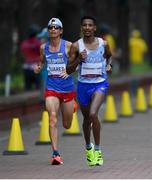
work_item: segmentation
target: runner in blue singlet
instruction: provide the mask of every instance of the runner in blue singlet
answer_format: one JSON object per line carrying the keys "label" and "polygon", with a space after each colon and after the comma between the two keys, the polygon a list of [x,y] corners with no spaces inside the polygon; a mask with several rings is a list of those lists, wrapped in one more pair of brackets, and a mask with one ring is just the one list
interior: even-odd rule
{"label": "runner in blue singlet", "polygon": [[68,129],[69,128],[70,128],[73,115],[74,107],[74,99],[75,95],[74,88],[74,84],[73,79],[71,75],[69,76],[65,75],[64,77],[61,77],[61,75],[66,69],[66,67],[68,60],[69,51],[71,46],[71,42],[66,41],[60,38],[63,32],[63,26],[61,21],[57,18],[52,18],[48,23],[48,30],[50,37],[50,41],[42,45],[40,50],[41,60],[37,66],[35,68],[35,73],[39,73],[46,62],[47,74],[46,89],[45,94],[45,98],[46,108],[49,113],[50,129],[51,145],[53,150],[53,154],[50,161],[52,165],[58,165],[63,164],[63,162],[59,153],[58,148],[58,140],[57,125],[58,115],[59,109],[61,109],[62,119],[64,128]]}

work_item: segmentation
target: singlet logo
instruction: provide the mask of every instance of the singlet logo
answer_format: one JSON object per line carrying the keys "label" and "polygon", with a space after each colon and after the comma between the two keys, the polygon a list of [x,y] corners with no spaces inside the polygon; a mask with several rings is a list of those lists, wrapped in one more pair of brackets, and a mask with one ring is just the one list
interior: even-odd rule
{"label": "singlet logo", "polygon": [[50,55],[46,55],[46,58],[48,58],[52,56],[51,53]]}
{"label": "singlet logo", "polygon": [[64,56],[63,55],[63,53],[58,53],[57,55],[60,57]]}

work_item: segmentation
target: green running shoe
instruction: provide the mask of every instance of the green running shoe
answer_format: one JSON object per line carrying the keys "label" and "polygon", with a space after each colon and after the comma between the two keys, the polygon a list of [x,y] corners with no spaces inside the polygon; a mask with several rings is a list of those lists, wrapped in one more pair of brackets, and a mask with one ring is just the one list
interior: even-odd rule
{"label": "green running shoe", "polygon": [[86,157],[87,163],[89,166],[93,166],[96,165],[96,164],[94,156],[94,146],[91,142],[91,146],[92,146],[90,150],[87,150],[86,148]]}
{"label": "green running shoe", "polygon": [[95,158],[95,164],[98,166],[102,166],[103,164],[103,154],[101,150],[95,150],[94,154]]}

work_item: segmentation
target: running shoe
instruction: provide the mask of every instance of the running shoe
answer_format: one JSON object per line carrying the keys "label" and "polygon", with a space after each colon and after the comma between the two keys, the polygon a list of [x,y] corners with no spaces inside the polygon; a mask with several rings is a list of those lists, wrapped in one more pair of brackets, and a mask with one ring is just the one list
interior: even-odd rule
{"label": "running shoe", "polygon": [[53,156],[51,160],[50,159],[51,165],[62,165],[63,163],[63,162],[60,156],[59,155],[57,156]]}
{"label": "running shoe", "polygon": [[94,156],[94,146],[91,142],[91,149],[87,150],[86,148],[86,156],[87,164],[90,166],[94,166],[96,164]]}
{"label": "running shoe", "polygon": [[103,154],[101,150],[95,150],[94,154],[95,158],[95,164],[98,166],[102,166],[103,164]]}

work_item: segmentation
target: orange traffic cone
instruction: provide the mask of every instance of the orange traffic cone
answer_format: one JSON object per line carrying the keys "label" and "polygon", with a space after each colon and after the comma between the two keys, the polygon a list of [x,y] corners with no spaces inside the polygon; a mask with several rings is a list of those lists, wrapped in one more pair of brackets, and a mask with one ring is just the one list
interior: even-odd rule
{"label": "orange traffic cone", "polygon": [[39,141],[38,141],[34,144],[39,145],[47,145],[51,143],[51,140],[49,134],[49,116],[47,111],[44,111],[42,115],[41,127],[40,130]]}
{"label": "orange traffic cone", "polygon": [[114,99],[112,95],[108,95],[106,101],[106,105],[103,118],[103,122],[117,122],[118,121],[117,116],[116,110],[115,107]]}
{"label": "orange traffic cone", "polygon": [[24,150],[24,146],[23,143],[21,130],[19,120],[18,118],[13,118],[11,130],[9,140],[7,151],[6,149],[3,153],[3,155],[24,155],[28,154],[28,152]]}
{"label": "orange traffic cone", "polygon": [[64,131],[63,136],[72,135],[82,135],[80,132],[80,131],[77,115],[77,110],[78,106],[76,101],[74,101],[74,111],[73,116],[72,123],[70,128],[65,130],[65,133]]}

